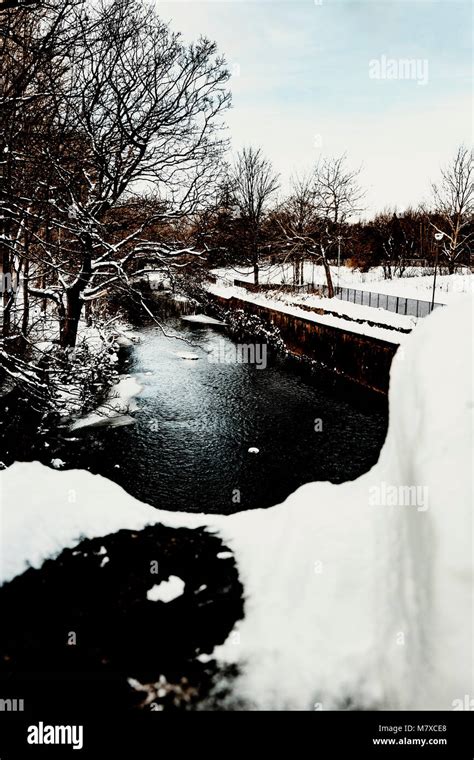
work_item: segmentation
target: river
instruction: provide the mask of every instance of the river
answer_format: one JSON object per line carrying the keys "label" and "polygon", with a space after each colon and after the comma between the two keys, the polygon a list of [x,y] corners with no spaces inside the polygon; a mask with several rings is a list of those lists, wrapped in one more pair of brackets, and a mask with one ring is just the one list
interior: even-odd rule
{"label": "river", "polygon": [[[133,425],[118,427],[103,426],[74,432],[51,431],[37,439],[24,439],[15,458],[38,459],[49,465],[54,457],[63,460],[65,468],[83,468],[115,481],[137,498],[159,508],[200,512],[225,513],[277,504],[303,483],[314,480],[340,482],[356,478],[375,463],[386,432],[386,414],[380,405],[333,387],[318,373],[310,374],[282,359],[270,359],[265,369],[253,364],[227,361],[236,345],[222,328],[190,323],[173,317],[164,323],[165,332],[179,337],[168,338],[156,325],[141,328],[141,342],[128,349],[121,360],[127,372],[136,376],[143,388],[137,399],[138,407]],[[226,358],[225,362],[208,361],[213,354]]]}

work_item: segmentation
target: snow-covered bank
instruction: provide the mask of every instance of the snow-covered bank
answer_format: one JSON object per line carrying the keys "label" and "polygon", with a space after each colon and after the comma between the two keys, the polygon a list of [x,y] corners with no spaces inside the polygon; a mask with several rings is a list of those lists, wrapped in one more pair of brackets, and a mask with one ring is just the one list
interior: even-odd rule
{"label": "snow-covered bank", "polygon": [[197,324],[215,326],[221,326],[225,324],[222,321],[207,315],[203,314],[197,314],[195,315],[182,316],[181,319],[184,321]]}
{"label": "snow-covered bank", "polygon": [[[210,526],[234,551],[246,598],[245,618],[216,654],[222,662],[237,661],[242,671],[233,693],[255,708],[323,709],[352,707],[451,709],[454,700],[473,693],[472,670],[472,472],[470,459],[472,444],[472,355],[466,327],[472,323],[472,305],[467,301],[428,316],[405,341],[404,350],[392,364],[389,432],[377,466],[358,480],[340,485],[310,482],[274,508],[239,513],[229,517],[162,512],[140,503],[103,477],[80,471],[57,472],[37,464],[16,464],[0,474],[3,581],[78,542],[82,536],[99,537],[125,527],[136,529],[158,521],[170,526]],[[406,489],[424,488],[422,501],[404,502]]]}
{"label": "snow-covered bank", "polygon": [[73,431],[88,427],[96,427],[106,425],[115,426],[120,425],[133,424],[134,420],[130,415],[137,408],[135,397],[142,391],[142,387],[134,376],[129,376],[125,375],[111,388],[107,400],[94,411],[88,414],[72,423],[69,429]]}
{"label": "snow-covered bank", "polygon": [[265,293],[270,298],[292,305],[299,305],[308,309],[321,310],[356,321],[376,323],[377,325],[410,332],[417,323],[417,318],[409,315],[403,315],[388,311],[382,308],[377,308],[342,300],[335,298],[330,299],[312,294],[292,294],[275,291]]}
{"label": "snow-covered bank", "polygon": [[[401,344],[406,336],[401,330],[411,330],[416,321],[409,317],[402,317],[394,314],[395,319],[391,320],[384,317],[387,313],[382,310],[365,307],[359,307],[362,312],[353,309],[354,304],[339,302],[340,308],[333,308],[334,299],[318,299],[307,303],[297,297],[291,298],[286,301],[264,293],[251,293],[240,287],[211,284],[207,288],[209,293],[223,299],[229,300],[235,298],[250,304],[255,304],[304,320],[350,332],[359,335],[368,336],[397,345]],[[309,309],[314,308],[325,309],[328,301],[331,311],[320,313]],[[377,321],[381,314],[381,327]]]}
{"label": "snow-covered bank", "polygon": [[[31,388],[25,387],[31,392],[34,387],[38,388],[44,410],[53,410],[66,422],[70,423],[81,418],[73,427],[83,427],[83,420],[90,417],[93,423],[93,416],[88,414],[93,406],[97,406],[107,395],[111,398],[123,397],[124,403],[138,393],[120,381],[117,369],[119,363],[118,348],[131,345],[140,339],[127,325],[118,323],[118,317],[105,323],[88,325],[84,319],[79,322],[75,348],[60,347],[56,326],[44,320],[38,320],[30,345],[31,352],[29,362],[21,364],[21,371],[15,371],[15,363],[9,373],[10,383],[3,381],[2,385],[8,389],[17,385],[21,388],[25,381],[30,382]],[[101,418],[115,416],[110,407],[118,407],[115,399],[111,406],[107,401],[108,415],[104,414],[104,408],[100,409]]]}

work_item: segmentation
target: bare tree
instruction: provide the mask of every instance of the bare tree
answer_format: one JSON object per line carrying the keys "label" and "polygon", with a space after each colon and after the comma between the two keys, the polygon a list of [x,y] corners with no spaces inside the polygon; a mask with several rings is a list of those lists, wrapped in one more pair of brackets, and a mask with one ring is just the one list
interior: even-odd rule
{"label": "bare tree", "polygon": [[[47,270],[48,287],[29,287],[30,296],[47,299],[56,304],[60,323],[60,342],[63,347],[75,346],[79,321],[84,303],[100,298],[112,288],[130,286],[131,262],[146,250],[147,261],[151,258],[152,245],[141,237],[147,226],[158,219],[171,220],[190,213],[204,202],[212,186],[216,165],[225,146],[218,117],[230,101],[225,85],[229,76],[222,59],[217,56],[215,44],[204,38],[187,48],[157,15],[153,5],[135,0],[104,0],[99,4],[76,12],[76,21],[79,37],[71,53],[71,64],[61,82],[54,85],[59,108],[54,132],[44,149],[44,162],[53,168],[55,190],[49,200],[55,234],[50,241],[35,239],[44,249],[43,263]],[[107,212],[140,188],[152,188],[161,202],[154,204],[151,216],[120,240],[109,241],[106,224]],[[157,263],[172,252],[169,246],[156,241],[153,247]]]}
{"label": "bare tree", "polygon": [[242,150],[238,155],[232,174],[232,183],[234,195],[244,221],[248,226],[249,238],[248,243],[254,271],[254,284],[259,285],[259,278],[260,236],[264,214],[271,199],[279,187],[279,175],[274,172],[271,162],[263,156],[261,150],[250,147]]}
{"label": "bare tree", "polygon": [[347,156],[344,154],[339,157],[321,159],[314,169],[312,185],[314,200],[320,216],[336,225],[345,223],[351,216],[362,211],[363,207],[362,203],[365,193],[359,185],[359,177],[362,169],[351,170],[347,165]]}
{"label": "bare tree", "polygon": [[277,232],[276,236],[277,246],[283,254],[283,263],[288,261],[292,263],[294,268],[294,275],[293,279],[295,284],[302,284],[303,276],[303,268],[305,260],[311,259],[314,263],[319,263],[322,259],[315,235],[320,223],[314,201],[314,195],[311,175],[294,176],[291,181],[291,193],[272,214],[272,221],[276,227]]}
{"label": "bare tree", "polygon": [[432,228],[443,235],[442,244],[442,255],[446,258],[449,274],[454,273],[456,265],[462,255],[468,253],[470,263],[470,246],[473,233],[472,227],[474,208],[474,176],[472,152],[464,146],[460,146],[450,164],[441,171],[441,182],[432,185],[434,213],[439,217],[436,221],[430,220]]}
{"label": "bare tree", "polygon": [[300,261],[309,258],[323,265],[325,272],[329,297],[334,297],[334,289],[329,261],[329,254],[337,244],[350,216],[361,210],[360,203],[364,194],[358,183],[359,170],[352,171],[346,167],[346,155],[336,158],[327,158],[320,161],[310,175],[292,181],[292,192],[279,214],[279,224],[284,233],[287,254]]}
{"label": "bare tree", "polygon": [[333,297],[334,291],[328,258],[330,250],[334,248],[343,226],[353,215],[363,210],[362,201],[365,194],[359,184],[360,169],[353,170],[348,167],[346,153],[338,157],[321,159],[315,167],[312,179],[312,189],[319,219],[319,230],[318,241],[322,262],[325,269],[328,286],[328,297]]}

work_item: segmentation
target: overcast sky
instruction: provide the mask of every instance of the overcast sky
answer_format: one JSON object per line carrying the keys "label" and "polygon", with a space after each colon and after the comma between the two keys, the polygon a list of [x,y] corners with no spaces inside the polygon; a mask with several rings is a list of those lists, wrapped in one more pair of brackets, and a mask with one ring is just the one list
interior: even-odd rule
{"label": "overcast sky", "polygon": [[[282,176],[283,189],[287,190],[290,175],[310,169],[320,155],[339,155],[346,150],[352,166],[363,165],[362,181],[368,192],[366,202],[369,212],[395,205],[400,209],[428,198],[430,179],[436,179],[440,166],[447,162],[460,142],[468,144],[472,138],[471,105],[471,6],[469,2],[419,0],[291,0],[156,0],[161,16],[188,41],[202,34],[216,41],[234,74],[230,82],[234,105],[226,117],[234,151],[246,145],[261,146]],[[412,78],[402,78],[405,70],[398,65],[400,59],[413,60]],[[397,78],[382,78],[388,73]]]}

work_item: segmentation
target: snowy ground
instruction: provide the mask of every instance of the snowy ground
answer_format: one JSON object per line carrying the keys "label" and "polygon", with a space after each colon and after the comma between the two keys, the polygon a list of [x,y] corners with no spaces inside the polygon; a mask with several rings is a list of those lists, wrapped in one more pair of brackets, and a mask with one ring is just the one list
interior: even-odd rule
{"label": "snowy ground", "polygon": [[97,427],[105,425],[114,426],[134,424],[134,419],[130,416],[137,408],[135,397],[142,391],[142,387],[134,376],[123,375],[119,380],[110,390],[108,397],[104,403],[99,406],[96,410],[82,417],[71,424],[70,430],[75,431],[79,429],[90,427]]}
{"label": "snowy ground", "polygon": [[346,709],[352,707],[391,709],[452,709],[454,701],[474,693],[472,651],[473,628],[472,419],[473,414],[471,348],[472,302],[465,298],[460,304],[439,310],[423,320],[394,361],[391,374],[389,432],[378,463],[367,475],[346,484],[310,483],[297,490],[282,504],[269,509],[237,513],[229,517],[160,512],[135,500],[116,485],[99,476],[80,471],[57,472],[37,463],[17,464],[0,473],[2,547],[1,577],[4,582],[85,537],[99,537],[122,528],[137,529],[158,521],[170,526],[208,526],[219,533],[234,552],[245,591],[245,619],[214,654],[223,663],[238,662],[242,672],[234,686],[234,695],[256,709]]}
{"label": "snowy ground", "polygon": [[[73,420],[70,426],[71,431],[77,430],[81,428],[102,426],[106,424],[112,426],[134,424],[134,419],[130,416],[137,408],[135,397],[140,393],[142,389],[136,378],[126,375],[116,377],[117,381],[111,387],[104,402],[92,412],[80,415],[83,409],[81,398],[81,385],[76,383],[64,384],[60,387],[57,395],[61,402],[61,416],[67,420]],[[116,321],[108,329],[107,336],[95,327],[88,327],[84,322],[80,322],[78,333],[78,346],[83,341],[87,346],[91,355],[97,358],[104,349],[107,344],[111,350],[110,359],[113,364],[118,363],[118,355],[114,349],[122,347],[129,347],[140,340],[139,334],[134,332],[128,325]]]}
{"label": "snowy ground", "polygon": [[322,298],[313,294],[291,294],[279,291],[266,291],[266,296],[290,305],[295,305],[317,310],[323,310],[336,315],[345,316],[361,322],[374,322],[378,325],[402,330],[411,331],[417,322],[417,317],[397,314],[384,309],[371,307],[337,299]]}
{"label": "snowy ground", "polygon": [[[228,299],[234,297],[251,304],[258,304],[283,313],[360,335],[368,336],[399,345],[403,342],[406,332],[410,331],[417,323],[416,318],[399,315],[383,310],[355,304],[348,302],[308,295],[281,294],[271,291],[263,293],[252,293],[243,288],[221,283],[210,284],[207,289],[211,294]],[[326,313],[319,313],[322,309]]]}
{"label": "snowy ground", "polygon": [[[367,272],[361,272],[345,266],[332,266],[331,271],[334,285],[385,294],[431,301],[433,282],[433,274],[426,275],[423,269],[414,267],[406,270],[403,277],[385,280],[382,267],[375,267]],[[437,303],[449,303],[456,299],[459,294],[474,294],[474,278],[470,271],[466,269],[461,274],[449,275],[438,275],[436,281],[436,295],[435,299]],[[259,273],[260,284],[293,284],[293,266],[289,264],[279,265],[262,266]],[[253,267],[240,267],[236,269],[216,269],[212,272],[218,279],[232,284],[235,278],[253,283]],[[326,280],[323,266],[307,262],[304,266],[304,282],[325,285]]]}
{"label": "snowy ground", "polygon": [[188,322],[205,325],[218,326],[225,325],[222,321],[204,314],[196,314],[192,315],[182,316],[181,319]]}

